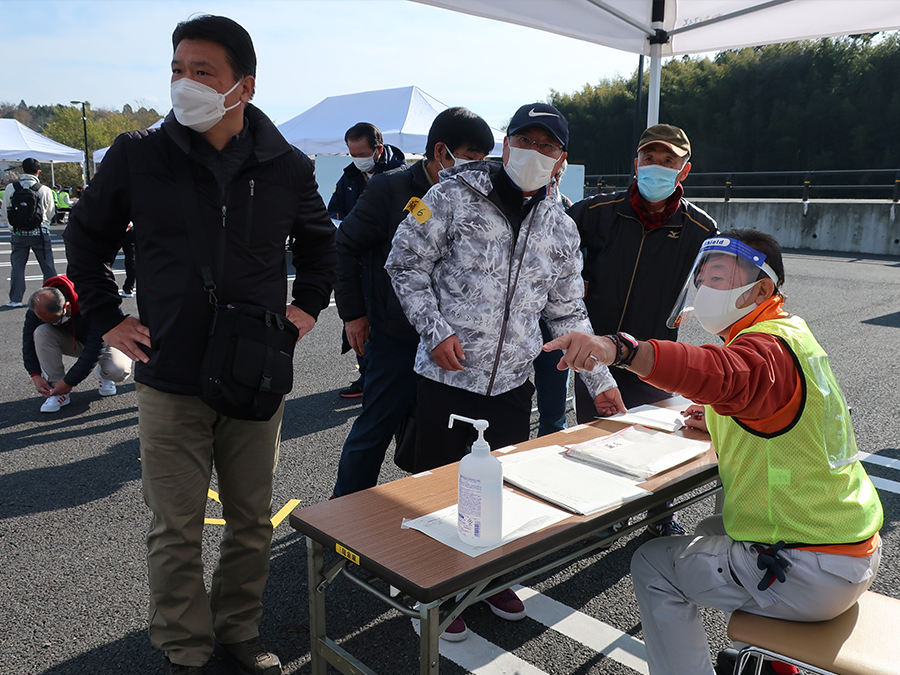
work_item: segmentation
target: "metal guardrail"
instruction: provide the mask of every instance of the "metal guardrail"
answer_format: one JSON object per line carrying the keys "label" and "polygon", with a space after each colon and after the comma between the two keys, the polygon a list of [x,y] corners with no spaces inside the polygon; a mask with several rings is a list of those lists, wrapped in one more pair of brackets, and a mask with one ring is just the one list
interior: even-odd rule
{"label": "metal guardrail", "polygon": [[[759,198],[792,198],[799,192],[801,201],[808,202],[812,192],[818,195],[840,191],[842,198],[890,198],[895,205],[900,197],[900,169],[867,169],[863,170],[783,171],[761,172],[726,172],[692,173],[683,186],[687,197],[723,197],[726,203],[738,194]],[[600,174],[585,176],[585,196],[607,193],[627,187],[633,181],[633,174]],[[858,177],[858,182],[850,183],[848,178],[841,182],[833,182],[835,177]]]}

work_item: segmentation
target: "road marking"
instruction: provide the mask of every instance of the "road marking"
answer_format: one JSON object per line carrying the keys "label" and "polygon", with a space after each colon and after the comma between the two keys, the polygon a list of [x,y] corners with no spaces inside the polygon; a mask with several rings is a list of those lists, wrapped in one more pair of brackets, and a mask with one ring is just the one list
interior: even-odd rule
{"label": "road marking", "polygon": [[[644,643],[617,629],[527,587],[514,586],[513,589],[526,606],[528,617],[597,652],[644,675],[649,674]],[[469,636],[458,644],[439,640],[439,653],[476,675],[545,675],[543,671],[476,634],[469,625]],[[419,635],[419,619],[412,619],[413,629]]]}
{"label": "road marking", "polygon": [[[892,458],[880,456],[863,452],[859,452],[859,460],[872,464],[888,468],[900,470],[900,460]],[[871,481],[877,489],[894,493],[900,495],[900,482],[874,476],[870,476]]]}
{"label": "road marking", "polygon": [[874,454],[863,452],[859,452],[859,456],[862,461],[886,467],[900,470],[900,460],[892,458],[884,457]]}
{"label": "road marking", "polygon": [[900,494],[900,482],[893,481],[873,476],[869,476],[873,484],[877,489],[891,492],[896,494]]}
{"label": "road marking", "polygon": [[[279,510],[271,520],[274,528],[276,528],[302,500],[296,499],[292,499],[287,501],[285,505]],[[205,518],[204,523],[210,525],[226,525],[226,520],[219,518]],[[220,504],[221,504],[219,493],[211,489],[208,489],[208,498]]]}
{"label": "road marking", "polygon": [[297,499],[291,499],[284,505],[272,519],[273,528],[278,526],[294,509],[298,504],[299,506],[301,500]]}
{"label": "road marking", "polygon": [[648,675],[649,671],[646,659],[646,649],[643,642],[605,623],[561,603],[530,588],[519,586],[512,587],[525,605],[529,617],[579,643],[644,675]]}
{"label": "road marking", "polygon": [[[501,648],[475,633],[470,628],[466,639],[460,642],[449,642],[445,640],[439,640],[439,653],[457,664],[474,675],[548,675],[545,671],[539,669],[532,664]],[[414,631],[419,635],[419,620],[411,619]]]}

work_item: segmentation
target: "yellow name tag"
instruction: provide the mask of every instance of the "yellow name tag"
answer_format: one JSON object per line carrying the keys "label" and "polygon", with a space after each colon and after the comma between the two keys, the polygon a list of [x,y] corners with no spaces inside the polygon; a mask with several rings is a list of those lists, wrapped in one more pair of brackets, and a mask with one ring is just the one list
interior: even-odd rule
{"label": "yellow name tag", "polygon": [[426,204],[422,202],[419,198],[413,197],[409,201],[405,207],[405,210],[409,212],[420,224],[424,224],[432,215],[432,213]]}
{"label": "yellow name tag", "polygon": [[346,558],[352,562],[358,565],[360,561],[359,556],[353,552],[345,548],[339,544],[336,544],[336,552],[340,555]]}

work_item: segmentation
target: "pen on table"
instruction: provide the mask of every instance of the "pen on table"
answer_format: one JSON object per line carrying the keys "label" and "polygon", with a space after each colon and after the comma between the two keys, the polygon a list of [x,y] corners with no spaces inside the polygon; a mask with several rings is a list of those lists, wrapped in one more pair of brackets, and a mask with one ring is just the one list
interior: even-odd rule
{"label": "pen on table", "polygon": [[[689,413],[690,418],[697,419],[701,419],[704,417],[704,413],[700,411],[696,411]],[[679,413],[683,416],[687,414],[688,414],[688,412],[686,411],[682,411]]]}

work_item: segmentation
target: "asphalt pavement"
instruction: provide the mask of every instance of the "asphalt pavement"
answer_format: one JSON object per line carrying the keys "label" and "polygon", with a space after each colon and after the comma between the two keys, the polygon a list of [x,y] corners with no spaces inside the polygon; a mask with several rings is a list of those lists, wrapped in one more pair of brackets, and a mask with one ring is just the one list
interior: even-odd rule
{"label": "asphalt pavement", "polygon": [[[25,309],[0,309],[0,471],[0,673],[70,675],[162,672],[162,657],[150,644],[146,633],[148,599],[144,539],[150,516],[141,496],[136,397],[132,380],[121,386],[116,396],[100,397],[93,377],[74,389],[71,404],[54,414],[39,413],[41,401],[21,363],[21,331]],[[882,568],[871,589],[900,598],[898,579],[900,496],[900,362],[900,258],[787,251],[786,257],[788,309],[806,319],[826,350],[852,410],[857,439],[886,508]],[[642,657],[641,626],[628,571],[632,553],[648,536],[640,531],[617,542],[609,551],[586,557],[530,580],[521,595],[529,597],[529,617],[513,624],[497,618],[483,605],[467,609],[464,615],[472,635],[462,643],[441,646],[441,672],[450,675],[648,673]],[[305,543],[283,517],[293,504],[310,505],[327,499],[331,492],[341,447],[360,408],[358,400],[342,400],[337,393],[356,378],[354,357],[340,354],[340,321],[333,305],[322,312],[315,330],[301,341],[295,355],[295,387],[286,404],[280,460],[275,479],[276,525],[261,634],[270,648],[281,656],[286,673],[310,673]],[[343,580],[328,592],[329,634],[377,672],[392,675],[418,672],[418,644],[413,623]],[[214,478],[208,507],[204,559],[210,575],[222,528]],[[0,229],[0,305],[6,301],[9,287],[9,232]],[[703,611],[713,653],[728,646],[720,613]],[[681,520],[689,530],[713,509],[709,500],[682,511]],[[60,227],[54,227],[53,238],[58,272],[66,271]],[[27,269],[27,296],[41,285],[39,268],[32,260]],[[407,475],[392,464],[390,448],[381,476],[382,483]],[[704,343],[709,337],[693,324],[681,335],[687,342]],[[214,660],[205,671],[214,675],[232,672]],[[137,313],[135,299],[123,300],[126,311]]]}

